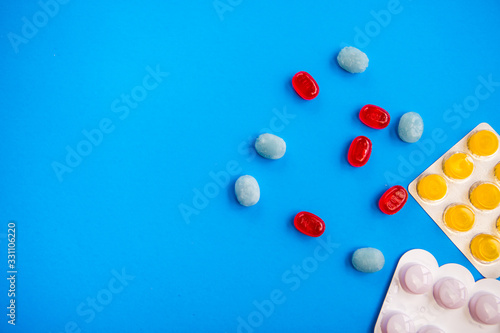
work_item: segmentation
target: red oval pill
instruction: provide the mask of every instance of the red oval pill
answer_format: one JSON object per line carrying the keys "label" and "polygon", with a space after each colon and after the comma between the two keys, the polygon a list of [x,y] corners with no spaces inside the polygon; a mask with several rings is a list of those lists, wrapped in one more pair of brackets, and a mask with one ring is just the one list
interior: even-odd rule
{"label": "red oval pill", "polygon": [[294,219],[294,224],[297,229],[304,234],[313,237],[317,237],[321,236],[324,232],[325,228],[325,224],[323,220],[317,216],[311,213],[302,211],[297,214]]}
{"label": "red oval pill", "polygon": [[372,149],[372,144],[370,140],[366,137],[362,136],[357,136],[352,142],[349,149],[348,154],[348,161],[352,166],[356,167],[360,167],[365,165],[368,161],[370,157]]}
{"label": "red oval pill", "polygon": [[304,99],[309,100],[313,99],[318,96],[319,92],[319,87],[317,83],[311,75],[306,72],[302,71],[297,73],[296,73],[292,79],[292,84],[294,88],[298,95]]}
{"label": "red oval pill", "polygon": [[388,126],[390,122],[390,116],[388,112],[382,108],[374,105],[368,104],[363,107],[360,111],[359,117],[362,123],[372,128],[377,129],[382,129]]}
{"label": "red oval pill", "polygon": [[382,196],[379,201],[379,207],[382,212],[389,215],[392,215],[396,213],[404,206],[406,202],[408,197],[408,192],[401,186],[397,185],[388,189]]}

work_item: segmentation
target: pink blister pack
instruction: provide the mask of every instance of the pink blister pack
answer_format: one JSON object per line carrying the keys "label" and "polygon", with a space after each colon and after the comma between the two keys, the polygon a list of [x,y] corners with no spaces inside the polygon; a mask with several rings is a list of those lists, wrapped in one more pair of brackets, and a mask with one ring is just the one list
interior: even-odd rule
{"label": "pink blister pack", "polygon": [[440,267],[432,254],[424,250],[415,249],[407,252],[402,256],[397,266],[384,301],[375,326],[374,333],[431,333],[460,332],[467,333],[482,332],[487,333],[500,332],[500,281],[495,279],[487,278],[475,281],[469,270],[462,266],[454,263],[444,265]]}

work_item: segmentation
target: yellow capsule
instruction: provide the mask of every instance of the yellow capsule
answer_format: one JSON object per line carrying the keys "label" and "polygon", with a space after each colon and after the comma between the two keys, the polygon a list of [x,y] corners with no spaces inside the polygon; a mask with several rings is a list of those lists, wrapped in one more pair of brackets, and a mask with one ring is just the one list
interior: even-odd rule
{"label": "yellow capsule", "polygon": [[485,234],[480,234],[475,236],[472,240],[470,244],[470,249],[473,256],[477,259],[484,262],[490,262],[494,261],[498,259],[500,255],[500,240],[496,237],[491,235]]}
{"label": "yellow capsule", "polygon": [[420,179],[417,185],[417,191],[419,195],[422,199],[433,201],[437,201],[443,199],[447,192],[447,185],[445,180],[442,176],[435,174],[430,174]]}
{"label": "yellow capsule", "polygon": [[488,130],[482,130],[475,133],[469,138],[468,143],[468,147],[470,151],[474,154],[478,156],[490,156],[494,154],[498,149],[499,144],[498,137],[492,132]]}
{"label": "yellow capsule", "polygon": [[472,204],[477,208],[483,210],[491,210],[496,208],[500,203],[500,192],[499,188],[495,185],[490,183],[481,183],[481,184],[472,186],[469,194],[469,198]]}
{"label": "yellow capsule", "polygon": [[496,223],[497,230],[500,234],[500,216],[497,220],[497,225]]}
{"label": "yellow capsule", "polygon": [[444,217],[444,222],[450,229],[461,232],[464,232],[469,230],[473,227],[475,219],[475,215],[471,208],[465,205],[454,205],[449,207],[445,210]]}
{"label": "yellow capsule", "polygon": [[464,153],[455,153],[446,160],[443,165],[443,170],[446,175],[450,178],[455,179],[465,179],[469,177],[472,173],[474,168],[474,164],[471,157]]}

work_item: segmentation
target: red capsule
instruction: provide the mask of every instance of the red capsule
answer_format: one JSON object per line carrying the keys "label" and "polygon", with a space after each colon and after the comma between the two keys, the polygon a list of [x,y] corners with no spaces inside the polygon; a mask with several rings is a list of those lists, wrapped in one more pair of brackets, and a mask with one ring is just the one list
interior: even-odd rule
{"label": "red capsule", "polygon": [[356,167],[360,167],[365,165],[368,161],[370,157],[372,149],[372,144],[370,140],[366,137],[362,136],[357,136],[352,142],[349,149],[348,154],[348,161],[352,166]]}
{"label": "red capsule", "polygon": [[318,96],[319,92],[319,87],[317,83],[311,75],[306,72],[302,71],[297,73],[296,73],[292,79],[292,84],[294,88],[298,95],[304,99],[309,100],[313,99]]}
{"label": "red capsule", "polygon": [[397,185],[388,189],[382,196],[379,201],[379,207],[382,212],[389,215],[392,215],[396,213],[404,206],[406,202],[408,197],[408,192],[401,186]]}
{"label": "red capsule", "polygon": [[297,214],[294,219],[294,224],[297,229],[304,234],[313,237],[317,237],[321,236],[324,232],[325,228],[325,224],[323,220],[317,216],[311,213],[302,211]]}
{"label": "red capsule", "polygon": [[362,123],[372,128],[377,129],[381,129],[385,128],[389,125],[390,121],[390,116],[388,112],[382,108],[377,106],[368,104],[363,107],[360,111],[359,117]]}

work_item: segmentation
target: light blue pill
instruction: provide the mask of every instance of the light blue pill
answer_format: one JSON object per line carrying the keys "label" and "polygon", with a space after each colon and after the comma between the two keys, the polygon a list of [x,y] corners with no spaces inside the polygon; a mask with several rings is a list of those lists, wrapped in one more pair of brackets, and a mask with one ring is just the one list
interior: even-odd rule
{"label": "light blue pill", "polygon": [[278,159],[284,156],[286,149],[286,145],[285,141],[281,138],[275,135],[267,133],[263,133],[257,138],[255,142],[255,149],[262,157],[270,159]]}
{"label": "light blue pill", "polygon": [[243,175],[236,180],[235,187],[235,191],[236,197],[239,203],[244,206],[250,206],[254,205],[259,201],[260,197],[260,189],[257,180],[253,177],[249,175]]}
{"label": "light blue pill", "polygon": [[351,73],[361,73],[365,71],[368,66],[369,60],[366,54],[358,49],[357,48],[348,46],[343,48],[339,53],[337,57],[337,60],[341,68]]}
{"label": "light blue pill", "polygon": [[424,124],[422,118],[418,113],[414,112],[408,112],[403,115],[399,121],[398,130],[399,137],[404,141],[409,143],[413,143],[418,141],[421,137],[423,133],[424,128]]}
{"label": "light blue pill", "polygon": [[385,263],[385,259],[382,252],[375,248],[366,247],[368,248],[361,248],[355,251],[352,257],[352,264],[356,270],[366,273],[371,273],[379,271],[382,269]]}

